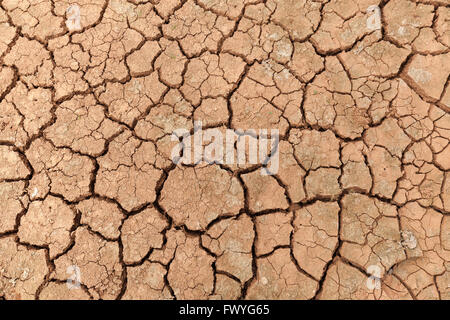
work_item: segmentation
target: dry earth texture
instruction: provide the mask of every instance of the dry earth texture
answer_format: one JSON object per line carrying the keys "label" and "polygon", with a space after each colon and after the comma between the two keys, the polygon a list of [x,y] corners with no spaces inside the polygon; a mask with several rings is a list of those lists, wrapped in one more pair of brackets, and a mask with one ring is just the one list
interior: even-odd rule
{"label": "dry earth texture", "polygon": [[[450,299],[450,0],[95,0],[2,0],[0,10],[0,299]],[[176,165],[171,161],[172,131],[182,127],[193,134],[194,121],[202,121],[204,131],[215,129],[279,129],[279,171],[274,175],[260,175],[261,164]]]}

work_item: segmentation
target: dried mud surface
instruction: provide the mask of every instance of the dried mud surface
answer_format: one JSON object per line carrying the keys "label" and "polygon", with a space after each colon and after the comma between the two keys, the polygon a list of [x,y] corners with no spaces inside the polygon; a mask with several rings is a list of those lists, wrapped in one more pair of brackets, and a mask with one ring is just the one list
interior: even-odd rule
{"label": "dried mud surface", "polygon": [[[450,299],[450,2],[446,0],[109,0],[1,0],[0,13],[0,299]],[[261,176],[260,165],[221,165],[175,166],[171,160],[171,132],[181,127],[191,132],[197,119],[208,129],[279,129],[280,169],[274,176]],[[381,29],[368,28],[368,6],[380,7]],[[74,30],[68,23],[68,7],[75,4],[80,8],[80,25]],[[79,269],[81,284],[77,290],[66,285],[73,265]],[[375,265],[379,286],[371,289],[366,284]]]}

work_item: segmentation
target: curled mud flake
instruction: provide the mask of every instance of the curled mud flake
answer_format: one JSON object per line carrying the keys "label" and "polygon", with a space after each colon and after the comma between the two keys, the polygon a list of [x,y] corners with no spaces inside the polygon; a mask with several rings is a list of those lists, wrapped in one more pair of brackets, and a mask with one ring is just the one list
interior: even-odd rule
{"label": "curled mud flake", "polygon": [[114,299],[119,295],[122,284],[122,266],[119,260],[119,247],[117,243],[107,241],[92,233],[85,227],[80,227],[75,232],[75,245],[65,254],[54,261],[55,265],[55,269],[53,273],[54,278],[61,281],[66,281],[68,277],[67,269],[71,266],[75,266],[79,268],[81,285],[86,286],[90,294],[96,299],[103,299],[107,300]]}
{"label": "curled mud flake", "polygon": [[163,208],[174,221],[175,225],[185,225],[192,230],[203,230],[215,219],[222,216],[230,216],[238,214],[239,210],[244,207],[244,195],[243,190],[237,178],[232,176],[229,172],[215,165],[197,168],[188,167],[184,168],[178,167],[171,171],[164,185],[161,195],[160,203]]}
{"label": "curled mud flake", "polygon": [[28,177],[31,172],[26,163],[21,156],[21,154],[15,151],[13,147],[2,145],[0,145],[0,163],[2,164],[0,167],[0,181],[7,180],[20,179],[24,179]]}
{"label": "curled mud flake", "polygon": [[91,199],[83,200],[76,205],[76,209],[81,213],[81,223],[89,226],[94,231],[99,233],[106,238],[111,239],[117,239],[120,234],[120,230],[124,216],[116,204],[108,201],[97,198],[89,198]]}
{"label": "curled mud flake", "polygon": [[294,257],[301,268],[313,276],[316,280],[320,280],[324,273],[326,265],[331,260],[338,243],[338,221],[339,205],[335,202],[330,203],[318,201],[313,204],[305,207],[295,212],[294,227],[294,231],[292,239],[292,249]]}
{"label": "curled mud flake", "polygon": [[0,238],[0,250],[2,259],[0,261],[0,296],[4,297],[8,300],[31,300],[35,298],[35,294],[48,272],[45,249],[30,249],[15,242],[13,237]]}
{"label": "curled mud flake", "polygon": [[279,299],[294,300],[301,300],[312,299],[318,288],[318,283],[314,280],[298,270],[297,267],[291,259],[290,253],[290,249],[279,248],[271,255],[265,257],[256,259],[257,269],[257,275],[250,285],[247,291],[246,299],[255,300]]}
{"label": "curled mud flake", "polygon": [[293,214],[292,213],[276,212],[255,217],[256,230],[258,237],[255,245],[256,253],[258,256],[270,253],[276,248],[280,246],[290,246],[290,239],[293,229],[291,222]]}
{"label": "curled mud flake", "polygon": [[254,233],[252,220],[245,214],[236,219],[231,218],[226,220],[222,220],[210,227],[204,236],[202,236],[202,244],[212,252],[217,255],[216,266],[216,271],[224,271],[238,278],[242,284],[246,283],[253,275],[252,268],[252,247],[255,234]]}
{"label": "curled mud flake", "polygon": [[25,192],[24,187],[25,187],[25,183],[21,181],[16,182],[4,182],[0,183],[0,210],[1,214],[0,225],[0,233],[2,233],[14,230],[16,223],[16,219],[19,214],[24,211],[24,206],[25,202],[22,198]]}
{"label": "curled mud flake", "polygon": [[164,267],[157,263],[152,263],[145,261],[142,265],[134,267],[127,267],[127,288],[122,298],[125,300],[162,300],[173,299],[165,283],[164,278],[168,271]]}
{"label": "curled mud flake", "polygon": [[125,263],[129,264],[138,262],[144,258],[151,249],[161,249],[163,244],[163,236],[162,231],[167,228],[168,224],[162,215],[155,208],[148,208],[137,214],[129,217],[125,221],[121,230],[121,237],[123,245],[123,258]]}
{"label": "curled mud flake", "polygon": [[[332,264],[327,273],[319,299],[328,300],[338,300],[342,299],[361,300],[399,300],[412,299],[406,287],[396,278],[390,275],[386,276],[382,279],[374,277],[370,278],[357,269],[339,259]],[[371,290],[374,281],[380,284]]]}
{"label": "curled mud flake", "polygon": [[236,300],[240,298],[241,294],[241,285],[235,280],[225,275],[221,274],[216,274],[215,290],[213,295],[209,298],[212,300]]}
{"label": "curled mud flake", "polygon": [[212,51],[216,51],[221,40],[231,32],[235,22],[224,16],[217,15],[210,11],[206,11],[200,6],[196,4],[194,0],[190,0],[185,2],[181,8],[176,11],[170,18],[168,24],[164,24],[162,29],[165,36],[170,39],[174,39],[178,40],[185,53],[190,57],[197,55],[206,50]]}
{"label": "curled mud flake", "polygon": [[75,214],[72,208],[67,205],[60,199],[55,197],[49,196],[45,200],[32,202],[29,206],[26,214],[21,218],[18,233],[19,240],[24,243],[40,246],[44,246],[49,248],[50,259],[52,259],[66,250],[71,241],[70,233],[74,222]]}
{"label": "curled mud flake", "polygon": [[91,193],[89,188],[91,176],[94,169],[93,161],[87,157],[75,153],[66,148],[62,149],[54,148],[51,143],[39,138],[33,142],[25,154],[34,170],[35,174],[43,174],[47,176],[50,181],[50,188],[51,192],[61,195],[67,200],[74,201],[87,196]]}
{"label": "curled mud flake", "polygon": [[104,150],[107,142],[110,138],[119,132],[120,126],[105,117],[104,108],[96,103],[95,98],[91,95],[86,96],[76,96],[70,100],[66,101],[59,105],[55,112],[57,121],[45,130],[45,136],[53,142],[57,147],[70,146],[74,151],[95,156],[101,154]]}
{"label": "curled mud flake", "polygon": [[[179,241],[176,246],[175,255],[170,265],[167,278],[172,289],[177,299],[207,299],[213,290],[214,274],[212,266],[214,258],[206,253],[200,246],[200,239],[196,236],[192,236],[184,234],[179,236]],[[184,233],[181,231],[175,231],[178,233]],[[196,270],[196,272],[191,271]]]}
{"label": "curled mud flake", "polygon": [[249,209],[254,212],[273,209],[287,209],[289,205],[285,194],[286,190],[281,186],[275,178],[269,175],[261,175],[260,169],[241,176],[247,188],[248,192]]}
{"label": "curled mud flake", "polygon": [[360,267],[366,269],[373,265],[379,268],[381,278],[396,264],[406,259],[405,253],[401,243],[401,237],[399,224],[396,207],[381,201],[364,195],[352,193],[344,196],[341,202],[342,209],[341,216],[342,225],[340,231],[340,237],[343,243],[340,249],[340,255]]}
{"label": "curled mud flake", "polygon": [[156,157],[156,149],[154,144],[150,142],[142,142],[132,136],[131,132],[125,131],[113,140],[109,145],[108,152],[103,156],[98,158],[99,169],[97,173],[95,188],[95,192],[103,196],[115,199],[120,203],[125,210],[130,211],[138,209],[148,203],[153,202],[156,198],[156,186],[161,177],[163,171],[155,167]]}
{"label": "curled mud flake", "polygon": [[80,288],[81,289],[71,290],[67,285],[67,283],[49,282],[44,286],[39,295],[39,300],[90,300],[90,296],[86,292]]}

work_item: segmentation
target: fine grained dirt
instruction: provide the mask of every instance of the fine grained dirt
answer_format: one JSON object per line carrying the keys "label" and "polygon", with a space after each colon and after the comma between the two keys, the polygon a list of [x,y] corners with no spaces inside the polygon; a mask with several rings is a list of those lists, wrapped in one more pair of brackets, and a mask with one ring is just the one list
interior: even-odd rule
{"label": "fine grained dirt", "polygon": [[[450,299],[450,2],[446,0],[248,0],[4,0],[0,2],[0,268],[0,299]],[[262,175],[259,164],[175,165],[171,160],[172,132],[180,127],[193,133],[194,121],[202,121],[204,129],[279,129],[279,171],[273,176]],[[74,4],[79,10],[79,24],[70,21]],[[380,12],[381,29],[370,24]]]}

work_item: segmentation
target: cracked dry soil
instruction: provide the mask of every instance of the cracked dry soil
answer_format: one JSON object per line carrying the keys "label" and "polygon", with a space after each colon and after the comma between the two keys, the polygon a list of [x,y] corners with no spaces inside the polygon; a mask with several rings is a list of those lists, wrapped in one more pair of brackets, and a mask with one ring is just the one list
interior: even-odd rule
{"label": "cracked dry soil", "polygon": [[[0,13],[0,299],[450,299],[450,0],[1,0]],[[192,131],[197,119],[208,129],[279,129],[279,171],[273,176],[260,175],[260,165],[174,165],[170,157],[174,143],[170,134],[179,127]],[[369,6],[378,5],[381,28],[368,28]],[[69,6],[79,7],[79,26],[67,24]],[[75,265],[81,282],[77,289],[67,285]],[[367,286],[375,266],[377,287]]]}

